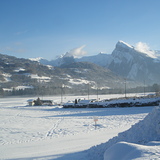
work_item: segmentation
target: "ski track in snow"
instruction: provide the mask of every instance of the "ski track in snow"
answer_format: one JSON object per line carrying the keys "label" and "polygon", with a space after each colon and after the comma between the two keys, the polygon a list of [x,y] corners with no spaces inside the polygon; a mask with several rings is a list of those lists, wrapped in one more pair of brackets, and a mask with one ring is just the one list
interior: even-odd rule
{"label": "ski track in snow", "polygon": [[53,135],[58,134],[58,127],[60,123],[65,119],[63,118],[58,119],[57,121],[52,128],[48,131],[46,136],[48,137],[52,137]]}

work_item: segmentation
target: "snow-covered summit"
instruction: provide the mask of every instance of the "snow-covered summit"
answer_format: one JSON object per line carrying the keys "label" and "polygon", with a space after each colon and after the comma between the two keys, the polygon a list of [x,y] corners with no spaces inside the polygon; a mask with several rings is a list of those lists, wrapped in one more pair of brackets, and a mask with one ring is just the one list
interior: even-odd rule
{"label": "snow-covered summit", "polygon": [[118,41],[115,48],[112,53],[111,56],[113,57],[113,61],[116,63],[121,64],[119,63],[123,63],[123,59],[124,60],[128,62],[132,60],[133,58],[132,53],[134,49],[133,49],[134,47],[130,45],[125,42],[121,41]]}
{"label": "snow-covered summit", "polygon": [[116,45],[116,47],[127,48],[132,48],[134,47],[129,44],[121,40],[119,40]]}
{"label": "snow-covered summit", "polygon": [[73,57],[73,55],[69,52],[65,52],[67,53],[62,54],[59,56],[57,56],[57,59],[61,59],[67,57]]}
{"label": "snow-covered summit", "polygon": [[125,77],[131,79],[141,82],[143,82],[145,78],[146,79],[146,83],[152,83],[150,82],[158,83],[158,72],[157,68],[159,68],[160,66],[159,52],[152,51],[147,45],[147,44],[140,42],[138,43],[134,46],[132,46],[122,41],[119,41],[116,45],[116,46],[111,55],[112,59],[113,60],[109,62],[111,63],[106,64],[107,68],[108,68],[112,71],[117,73],[117,74]]}
{"label": "snow-covered summit", "polygon": [[94,63],[100,66],[105,67],[106,65],[106,64],[110,63],[110,62],[112,58],[110,54],[108,54],[100,52],[99,54],[91,56],[85,56],[81,58],[77,59],[76,60],[76,61],[81,62],[89,62]]}

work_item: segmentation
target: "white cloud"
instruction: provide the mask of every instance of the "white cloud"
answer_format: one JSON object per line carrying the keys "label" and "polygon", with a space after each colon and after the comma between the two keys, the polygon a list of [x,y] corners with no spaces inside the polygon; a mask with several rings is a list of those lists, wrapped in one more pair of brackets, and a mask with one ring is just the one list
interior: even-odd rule
{"label": "white cloud", "polygon": [[140,52],[145,53],[150,57],[155,58],[156,58],[155,53],[154,51],[150,49],[150,48],[147,44],[142,42],[138,42],[135,46],[135,49]]}
{"label": "white cloud", "polygon": [[68,53],[73,56],[76,57],[84,56],[87,52],[82,49],[86,46],[84,45],[82,46],[81,46],[77,48],[75,48],[69,51]]}

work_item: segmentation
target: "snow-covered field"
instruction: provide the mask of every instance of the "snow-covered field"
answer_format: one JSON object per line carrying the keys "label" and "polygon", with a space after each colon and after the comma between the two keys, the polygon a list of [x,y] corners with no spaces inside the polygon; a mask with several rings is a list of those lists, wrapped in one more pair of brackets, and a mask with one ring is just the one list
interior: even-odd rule
{"label": "snow-covered field", "polygon": [[[1,98],[0,101],[0,159],[14,159],[18,160],[23,159],[40,159],[73,160],[91,160],[103,159],[102,156],[98,156],[98,154],[102,154],[99,150],[103,147],[101,144],[118,135],[118,133],[126,131],[133,125],[146,117],[147,114],[152,111],[154,107],[142,107],[120,108],[99,108],[65,109],[60,106],[27,106],[27,100],[32,97],[27,98]],[[149,151],[146,153],[157,154],[154,158],[158,158],[158,152],[160,148],[154,148],[144,146],[136,145],[124,142],[125,143],[118,143],[114,148],[121,148],[124,146],[127,148],[136,148],[138,153],[145,149]],[[61,97],[43,97],[43,99],[51,99],[58,103],[61,101]],[[103,99],[124,96],[124,95],[99,96],[99,98]],[[80,97],[67,96],[63,97],[63,101],[73,100]],[[98,117],[97,125],[95,126],[94,118]],[[156,143],[158,147],[159,147],[159,142],[152,142],[152,146]],[[95,96],[90,96],[90,98],[96,98],[96,94]],[[109,152],[113,154],[113,150]],[[121,151],[122,154],[125,151]],[[96,153],[95,150],[99,151]],[[107,154],[106,150],[105,154]]]}

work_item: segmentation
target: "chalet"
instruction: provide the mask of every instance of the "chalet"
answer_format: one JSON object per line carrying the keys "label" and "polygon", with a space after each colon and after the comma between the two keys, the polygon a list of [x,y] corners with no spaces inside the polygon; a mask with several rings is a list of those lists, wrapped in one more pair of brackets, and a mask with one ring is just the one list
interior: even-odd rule
{"label": "chalet", "polygon": [[42,104],[42,105],[46,105],[49,106],[53,105],[53,101],[51,100],[41,100]]}
{"label": "chalet", "polygon": [[83,108],[90,107],[88,106],[96,101],[96,99],[92,99],[88,100],[83,99],[81,100],[80,98],[79,100],[71,101],[66,102],[68,103],[63,104],[63,107],[66,108]]}
{"label": "chalet", "polygon": [[74,108],[75,106],[75,102],[73,101],[68,101],[68,102],[63,104],[63,107],[66,108]]}
{"label": "chalet", "polygon": [[45,106],[49,106],[53,105],[53,101],[51,100],[40,100],[40,98],[36,99],[38,100],[31,99],[27,100],[29,106],[43,106],[41,105]]}
{"label": "chalet", "polygon": [[35,102],[35,100],[34,99],[30,99],[28,100],[27,101],[29,106],[34,106]]}

